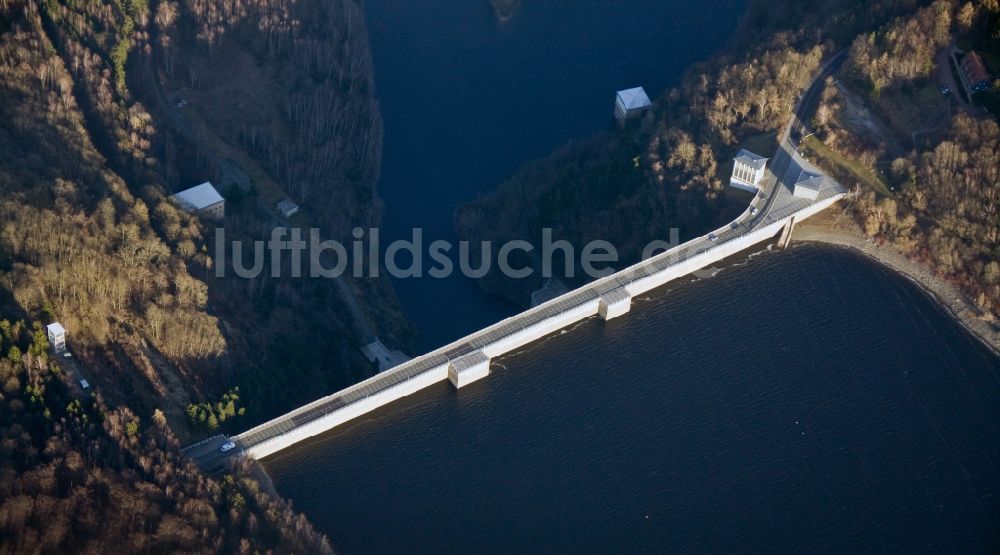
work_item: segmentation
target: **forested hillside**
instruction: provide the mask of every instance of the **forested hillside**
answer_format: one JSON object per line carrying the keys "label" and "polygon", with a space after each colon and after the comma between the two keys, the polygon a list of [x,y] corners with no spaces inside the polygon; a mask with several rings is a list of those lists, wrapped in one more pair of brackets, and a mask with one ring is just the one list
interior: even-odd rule
{"label": "forested hillside", "polygon": [[[75,90],[88,105],[91,95],[114,94],[113,71],[86,65],[91,56],[70,45],[65,48],[78,73],[76,79],[43,29],[45,20],[33,3],[11,2],[3,11],[10,26],[3,31],[0,62],[0,110],[4,124],[0,130],[0,208],[4,223],[0,238],[5,316],[61,320],[70,331],[74,349],[93,370],[94,379],[115,398],[129,401],[145,412],[158,408],[180,415],[206,374],[213,373],[226,347],[217,319],[205,312],[208,285],[190,274],[184,245],[201,235],[197,224],[183,213],[176,216],[180,223],[173,238],[159,234],[155,224],[158,214],[175,209],[164,201],[163,193],[146,183],[130,187],[116,169],[140,175],[153,175],[155,163],[143,152],[151,147],[125,128],[143,132],[150,118],[139,103],[110,102],[107,110],[91,111],[77,102]],[[92,141],[92,134],[115,138],[109,161]],[[166,389],[170,384],[192,382],[190,388]],[[161,364],[165,357],[174,364]]]}
{"label": "forested hillside", "polygon": [[277,552],[326,553],[332,551],[324,538],[283,502],[268,497],[242,466],[219,481],[205,478],[191,461],[179,454],[179,444],[161,411],[143,418],[124,406],[112,407],[99,395],[82,399],[72,396],[60,380],[59,365],[47,357],[48,347],[42,326],[0,320],[0,552],[9,553],[229,553]]}
{"label": "forested hillside", "polygon": [[[745,208],[748,199],[724,185],[731,167],[729,159],[743,144],[770,156],[776,146],[773,134],[786,123],[797,95],[810,81],[824,57],[839,48],[845,32],[875,28],[892,15],[915,7],[915,2],[861,2],[832,0],[818,3],[806,14],[792,7],[793,3],[753,1],[736,39],[722,54],[687,71],[680,85],[667,91],[655,104],[655,109],[628,130],[611,132],[568,145],[545,160],[530,164],[492,194],[460,208],[455,219],[460,238],[476,241],[520,238],[538,245],[542,228],[553,227],[553,236],[581,246],[596,238],[613,242],[621,255],[620,267],[638,260],[643,247],[653,239],[668,239],[670,228],[679,228],[681,241],[723,224]],[[540,285],[540,280],[507,281],[494,272],[482,280],[484,287],[526,305],[532,289]]]}
{"label": "forested hillside", "polygon": [[954,7],[952,3],[945,1],[938,1],[930,6],[919,10],[914,16],[898,18],[876,31],[859,35],[852,43],[850,49],[850,64],[859,77],[868,83],[872,95],[876,96],[887,87],[928,76],[934,68],[933,59],[936,53],[950,41]]}
{"label": "forested hillside", "polygon": [[[381,208],[375,190],[381,151],[381,128],[363,19],[355,0],[293,2],[278,0],[261,2],[108,0],[91,2],[51,0],[39,5],[41,60],[4,59],[9,99],[3,107],[24,131],[7,125],[11,146],[0,170],[14,189],[6,210],[17,211],[3,243],[10,307],[46,321],[59,319],[70,329],[71,345],[114,400],[127,400],[143,413],[162,407],[177,435],[187,440],[213,430],[208,417],[189,420],[191,406],[216,403],[237,386],[246,412],[226,421],[234,431],[368,376],[372,369],[356,349],[361,338],[334,282],[271,276],[270,260],[259,279],[214,278],[214,227],[191,217],[166,198],[171,193],[211,179],[227,199],[226,238],[242,241],[248,255],[253,240],[267,239],[278,220],[275,202],[289,195],[303,206],[295,225],[322,227],[325,237],[340,237],[353,226],[377,225]],[[350,284],[385,340],[404,345],[409,332],[385,283],[372,280]],[[66,134],[36,116],[50,112],[78,117]],[[20,74],[34,64],[42,69],[28,81]],[[75,150],[88,163],[71,170]],[[4,10],[17,14],[22,4],[11,3]]]}
{"label": "forested hillside", "polygon": [[[64,323],[74,360],[99,394],[96,399],[78,390],[64,360],[42,361],[33,374],[20,367],[14,348],[3,379],[5,458],[1,498],[14,500],[0,512],[0,535],[12,550],[144,551],[162,543],[168,550],[225,551],[279,550],[309,552],[326,549],[304,521],[259,495],[250,481],[227,486],[207,479],[180,459],[177,447],[210,433],[238,430],[365,377],[373,370],[356,349],[361,340],[334,282],[270,277],[270,262],[258,279],[214,278],[214,226],[187,214],[167,198],[171,193],[206,180],[214,181],[228,200],[224,228],[230,240],[266,239],[278,223],[274,201],[289,195],[304,206],[299,225],[321,222],[327,236],[379,221],[380,206],[375,189],[381,148],[381,125],[374,94],[365,27],[357,2],[272,2],[103,0],[90,2],[10,0],[0,7],[0,320]],[[406,330],[382,284],[368,285],[373,319],[389,321],[380,331],[392,343],[392,330]],[[58,474],[71,458],[79,490],[37,479],[36,473]],[[51,510],[69,521],[47,536],[40,516]],[[132,427],[124,436],[104,423],[125,414]],[[91,422],[67,436],[64,419],[83,415]],[[178,113],[175,85],[193,109]],[[93,520],[73,520],[76,510],[91,511]],[[220,536],[206,532],[217,525],[226,529]]]}
{"label": "forested hillside", "polygon": [[172,86],[189,101],[184,112],[194,111],[211,125],[212,130],[234,145],[242,146],[261,162],[292,199],[309,209],[332,235],[344,235],[355,225],[376,225],[379,213],[375,189],[381,155],[382,137],[381,119],[373,93],[374,86],[367,34],[360,6],[353,0],[272,0],[252,2],[221,2],[214,0],[186,0],[159,3],[156,20],[160,67]]}
{"label": "forested hillside", "polygon": [[[1000,128],[996,120],[975,104],[963,103],[957,90],[949,100],[936,90],[951,70],[945,57],[937,56],[951,42],[978,47],[985,55],[1000,52],[1000,4],[992,0],[957,2],[939,0],[927,8],[896,19],[874,32],[858,37],[852,45],[843,88],[828,86],[818,130],[824,145],[884,181],[891,189],[858,183],[861,196],[852,210],[864,232],[927,264],[941,276],[960,285],[988,319],[1000,313]],[[859,133],[850,116],[854,104],[867,103],[875,117],[886,120],[881,134]],[[904,115],[915,107],[921,113],[910,126]],[[1000,79],[991,93],[1000,93]]]}
{"label": "forested hillside", "polygon": [[[227,345],[217,320],[206,311],[207,285],[190,274],[189,253],[181,245],[201,235],[197,223],[180,213],[175,237],[168,237],[156,222],[170,204],[149,205],[163,194],[156,184],[157,160],[149,155],[150,116],[122,90],[113,64],[74,42],[52,43],[53,23],[33,2],[9,1],[0,6],[0,220],[0,483],[0,552],[141,552],[159,550],[185,552],[294,550],[310,552],[328,550],[324,540],[285,506],[269,499],[243,473],[220,483],[207,478],[182,456],[172,426],[184,427],[184,406],[201,395],[203,385],[211,382]],[[57,319],[66,323],[74,352],[101,393],[82,393],[59,361],[52,359],[41,323]],[[114,48],[123,38],[111,27],[91,27],[102,31],[74,38]],[[97,109],[103,95],[111,95],[110,106]],[[142,177],[131,187],[121,174]],[[88,16],[107,17],[108,12],[95,11]]]}
{"label": "forested hillside", "polygon": [[[155,8],[148,55],[137,56],[136,63],[152,80],[139,83],[148,98],[157,98],[163,121],[168,188],[176,189],[198,183],[207,169],[225,183],[230,200],[226,239],[242,241],[248,256],[251,241],[267,239],[278,220],[275,204],[287,195],[302,207],[291,225],[320,228],[326,238],[348,239],[352,227],[378,226],[382,207],[376,191],[382,144],[382,124],[375,97],[368,41],[360,6],[355,0],[272,0],[253,2],[189,0],[159,2]],[[334,283],[329,280],[289,278],[288,259],[281,278],[272,278],[270,261],[259,278],[212,280],[209,301],[226,324],[238,386],[254,420],[279,413],[368,376],[372,369],[356,350],[362,338]],[[405,346],[410,332],[387,283],[379,280],[353,280],[350,285],[378,334],[391,345]],[[227,182],[234,172],[247,176],[247,187]],[[204,160],[200,174],[184,162]],[[222,171],[223,163],[236,171]]]}

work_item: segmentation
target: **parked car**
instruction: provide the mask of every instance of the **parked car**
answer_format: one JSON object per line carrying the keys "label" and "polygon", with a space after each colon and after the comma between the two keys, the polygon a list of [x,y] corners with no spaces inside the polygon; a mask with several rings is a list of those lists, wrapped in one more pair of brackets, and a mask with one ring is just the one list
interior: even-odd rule
{"label": "parked car", "polygon": [[714,242],[718,240],[718,237],[713,233],[709,235],[709,237],[710,241]]}
{"label": "parked car", "polygon": [[751,211],[751,215],[757,215],[757,214],[759,211],[757,207],[753,207]]}
{"label": "parked car", "polygon": [[236,446],[235,442],[229,441],[221,446],[219,451],[224,453],[229,451],[235,448]]}

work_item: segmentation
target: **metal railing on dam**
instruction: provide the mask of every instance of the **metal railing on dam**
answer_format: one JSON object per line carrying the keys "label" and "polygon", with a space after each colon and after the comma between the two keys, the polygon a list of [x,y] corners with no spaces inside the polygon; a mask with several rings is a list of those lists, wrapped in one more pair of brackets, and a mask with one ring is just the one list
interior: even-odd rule
{"label": "metal railing on dam", "polygon": [[[246,449],[274,437],[288,432],[297,427],[426,372],[483,349],[500,340],[522,331],[547,319],[557,316],[587,303],[598,301],[603,293],[622,287],[637,277],[644,277],[670,265],[667,257],[657,257],[605,279],[577,289],[431,352],[389,369],[355,385],[311,403],[232,438],[241,447]],[[680,258],[687,254],[686,250],[674,254],[672,258]]]}
{"label": "metal railing on dam", "polygon": [[487,375],[491,358],[504,354],[574,323],[599,314],[607,320],[627,312],[633,297],[773,237],[794,219],[803,219],[825,208],[843,196],[845,192],[838,185],[814,201],[796,199],[781,206],[771,206],[752,217],[752,205],[734,222],[708,236],[699,237],[609,276],[597,280],[440,348],[382,372],[355,385],[313,402],[233,437],[239,452],[258,458],[266,457],[292,444],[325,431],[386,404],[448,378],[458,387]]}
{"label": "metal railing on dam", "polygon": [[612,275],[595,281],[447,345],[382,372],[364,381],[306,405],[233,437],[234,447],[221,435],[188,447],[185,451],[205,466],[219,465],[229,457],[240,454],[258,458],[264,458],[294,444],[446,379],[458,388],[488,375],[490,360],[584,319],[599,315],[606,320],[621,316],[630,310],[632,298],[771,238],[784,229],[782,241],[786,239],[795,223],[824,209],[847,194],[840,184],[823,175],[818,197],[811,199],[795,197],[794,189],[803,169],[815,176],[823,174],[799,155],[791,137],[793,129],[798,129],[796,141],[801,140],[805,117],[824,80],[844,60],[846,50],[841,50],[825,63],[809,88],[799,97],[790,121],[778,141],[778,150],[770,165],[768,178],[761,184],[761,193],[736,220],[708,235],[696,238]]}

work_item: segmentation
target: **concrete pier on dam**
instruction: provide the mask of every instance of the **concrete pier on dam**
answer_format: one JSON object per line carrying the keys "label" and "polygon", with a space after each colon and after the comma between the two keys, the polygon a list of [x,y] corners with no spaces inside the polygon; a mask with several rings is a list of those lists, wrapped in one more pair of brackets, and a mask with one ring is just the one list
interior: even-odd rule
{"label": "concrete pier on dam", "polygon": [[796,104],[791,120],[779,139],[777,151],[772,161],[742,150],[735,160],[731,185],[754,193],[746,210],[728,225],[553,299],[426,354],[401,363],[355,385],[315,401],[233,437],[214,436],[183,449],[205,469],[222,467],[232,457],[245,456],[261,459],[446,379],[458,389],[489,376],[491,360],[588,318],[598,316],[605,320],[625,316],[631,309],[632,299],[781,234],[780,247],[788,241],[795,223],[822,211],[847,195],[845,188],[802,157],[796,150],[806,128],[804,123],[822,87],[823,79],[841,65],[846,51],[840,51],[829,59]]}
{"label": "concrete pier on dam", "polygon": [[[799,221],[830,206],[847,193],[831,179],[825,194],[815,200],[807,201],[780,194],[768,196],[765,203],[758,195],[740,218],[711,234],[692,240],[607,277],[600,279],[440,348],[391,368],[355,385],[313,402],[231,438],[236,447],[224,455],[213,444],[227,442],[221,435],[217,441],[199,444],[202,448],[190,454],[202,463],[204,458],[224,460],[235,454],[261,459],[441,381],[449,380],[457,389],[489,376],[491,360],[585,319],[598,316],[607,321],[629,313],[633,298],[776,236]],[[779,179],[774,179],[773,187],[783,189]],[[754,210],[760,201],[767,206]]]}

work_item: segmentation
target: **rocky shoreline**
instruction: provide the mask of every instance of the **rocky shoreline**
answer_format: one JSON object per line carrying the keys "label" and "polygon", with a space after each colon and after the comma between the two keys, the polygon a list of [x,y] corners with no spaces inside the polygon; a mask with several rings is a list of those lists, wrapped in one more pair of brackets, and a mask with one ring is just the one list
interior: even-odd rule
{"label": "rocky shoreline", "polygon": [[805,241],[821,243],[854,249],[914,281],[952,315],[965,328],[1000,357],[1000,325],[986,317],[975,305],[973,301],[954,284],[934,274],[932,270],[920,262],[910,259],[890,245],[878,244],[865,235],[849,216],[841,212],[832,209],[797,225],[792,237],[793,241]]}

